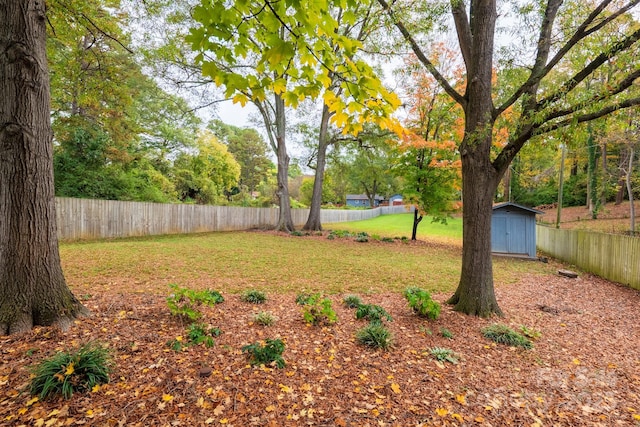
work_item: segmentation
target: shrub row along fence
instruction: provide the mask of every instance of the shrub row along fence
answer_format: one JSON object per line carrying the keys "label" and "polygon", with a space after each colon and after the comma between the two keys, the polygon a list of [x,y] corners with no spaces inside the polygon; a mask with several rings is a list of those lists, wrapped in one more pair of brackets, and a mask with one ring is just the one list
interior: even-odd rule
{"label": "shrub row along fence", "polygon": [[[56,214],[59,239],[65,241],[170,234],[183,234],[203,232],[247,230],[259,228],[264,229],[273,228],[278,220],[279,208],[258,208],[180,204],[167,204],[68,198],[56,198]],[[384,214],[409,212],[404,205],[363,210],[321,210],[321,221],[325,223],[342,222],[369,219]],[[295,227],[302,227],[306,221],[309,213],[309,209],[292,209],[292,217]]]}
{"label": "shrub row along fence", "polygon": [[548,226],[537,225],[537,246],[539,250],[553,257],[577,266],[584,270],[610,280],[627,285],[640,291],[640,238],[638,237],[592,232],[581,230],[556,229]]}

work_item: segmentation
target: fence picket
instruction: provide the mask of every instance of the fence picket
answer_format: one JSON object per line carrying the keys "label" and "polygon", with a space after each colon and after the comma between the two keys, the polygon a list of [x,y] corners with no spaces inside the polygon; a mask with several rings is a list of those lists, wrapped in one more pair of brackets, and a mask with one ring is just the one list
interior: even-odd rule
{"label": "fence picket", "polygon": [[616,282],[627,285],[640,291],[640,237],[575,230],[558,229],[537,224],[536,228],[537,232],[537,246],[540,251],[553,257],[575,265],[586,271]]}

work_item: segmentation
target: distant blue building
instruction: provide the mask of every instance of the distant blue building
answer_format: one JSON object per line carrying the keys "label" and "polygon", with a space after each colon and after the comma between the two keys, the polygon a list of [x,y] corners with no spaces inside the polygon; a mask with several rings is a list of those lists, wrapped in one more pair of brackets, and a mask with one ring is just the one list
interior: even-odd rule
{"label": "distant blue building", "polygon": [[522,256],[532,258],[536,258],[536,242],[535,215],[544,213],[543,212],[523,206],[512,203],[503,203],[493,206],[492,223],[492,232],[491,236],[492,250],[493,254],[505,255]]}
{"label": "distant blue building", "polygon": [[[363,207],[367,208],[371,207],[368,197],[364,194],[347,194],[346,199],[346,205],[354,207]],[[374,199],[374,207],[378,207],[383,200],[384,202],[384,197],[376,195]]]}

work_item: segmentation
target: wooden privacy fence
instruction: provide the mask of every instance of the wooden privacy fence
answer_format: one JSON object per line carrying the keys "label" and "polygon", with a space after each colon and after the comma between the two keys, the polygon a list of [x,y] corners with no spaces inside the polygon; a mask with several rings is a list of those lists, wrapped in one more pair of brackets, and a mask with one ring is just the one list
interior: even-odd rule
{"label": "wooden privacy fence", "polygon": [[539,250],[553,257],[575,265],[584,270],[610,280],[627,285],[640,291],[640,237],[591,232],[582,230],[557,229],[537,224],[537,246]]}
{"label": "wooden privacy fence", "polygon": [[[245,230],[257,228],[272,228],[277,224],[279,208],[257,208],[179,204],[167,204],[68,198],[56,198],[56,215],[59,240],[77,240],[170,234],[182,234],[202,232]],[[322,223],[341,222],[368,219],[384,214],[409,212],[404,206],[394,206],[363,210],[321,210],[321,219]],[[295,227],[301,227],[306,221],[309,213],[309,209],[292,209],[292,217]]]}

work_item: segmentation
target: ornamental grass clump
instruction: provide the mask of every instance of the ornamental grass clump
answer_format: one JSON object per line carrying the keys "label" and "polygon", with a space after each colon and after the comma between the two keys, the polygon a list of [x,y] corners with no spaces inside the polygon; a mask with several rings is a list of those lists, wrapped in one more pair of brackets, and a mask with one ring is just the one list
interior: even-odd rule
{"label": "ornamental grass clump", "polygon": [[392,333],[381,323],[372,322],[356,332],[356,338],[359,343],[365,346],[387,350],[391,347],[393,340]]}
{"label": "ornamental grass clump", "polygon": [[42,400],[54,395],[61,395],[66,399],[72,398],[73,393],[90,391],[96,386],[109,382],[109,376],[112,366],[111,356],[108,348],[96,343],[88,343],[74,352],[59,352],[52,357],[44,360],[33,369],[33,377],[30,384],[30,391],[32,395],[36,395]]}
{"label": "ornamental grass clump", "polygon": [[255,304],[262,304],[266,302],[267,298],[265,293],[261,291],[255,289],[251,289],[246,291],[242,293],[241,298],[242,301]]}
{"label": "ornamental grass clump", "polygon": [[516,332],[507,326],[502,324],[493,324],[482,329],[483,336],[497,343],[504,344],[509,346],[520,347],[527,349],[534,347],[531,341],[522,335]]}

